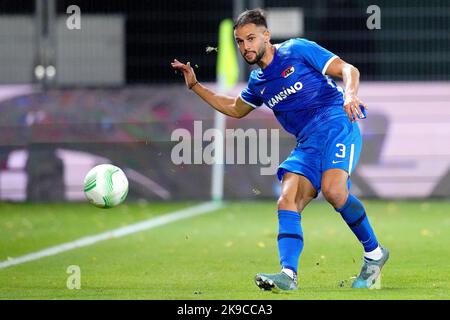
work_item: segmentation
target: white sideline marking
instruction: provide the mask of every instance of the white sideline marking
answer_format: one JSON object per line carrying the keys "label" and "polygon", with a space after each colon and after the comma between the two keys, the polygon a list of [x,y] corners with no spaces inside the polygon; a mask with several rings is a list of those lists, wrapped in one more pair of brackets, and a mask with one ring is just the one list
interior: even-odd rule
{"label": "white sideline marking", "polygon": [[101,241],[118,238],[131,234],[150,229],[179,220],[210,212],[219,209],[223,206],[221,203],[212,202],[208,202],[189,208],[180,210],[158,217],[142,221],[131,225],[108,231],[96,235],[84,237],[73,241],[65,243],[12,259],[0,262],[0,269],[1,269],[50,256],[74,249],[91,245]]}

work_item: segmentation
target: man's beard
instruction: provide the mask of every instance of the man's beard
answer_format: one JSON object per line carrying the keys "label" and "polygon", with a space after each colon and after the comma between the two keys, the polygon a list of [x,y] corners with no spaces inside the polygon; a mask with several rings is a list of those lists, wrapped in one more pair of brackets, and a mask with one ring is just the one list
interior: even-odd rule
{"label": "man's beard", "polygon": [[243,57],[248,64],[253,65],[257,63],[261,60],[265,53],[265,49],[264,47],[257,53],[253,51],[248,51],[251,52],[256,53],[256,57],[252,60],[249,61],[246,57],[245,54],[247,53],[244,53]]}

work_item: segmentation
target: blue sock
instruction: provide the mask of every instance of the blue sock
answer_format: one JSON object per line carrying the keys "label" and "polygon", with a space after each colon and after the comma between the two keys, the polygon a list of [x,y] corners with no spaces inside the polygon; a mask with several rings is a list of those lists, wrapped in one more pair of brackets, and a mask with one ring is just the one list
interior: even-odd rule
{"label": "blue sock", "polygon": [[360,201],[350,193],[345,204],[340,208],[335,210],[340,213],[340,214],[361,243],[363,244],[365,252],[372,251],[378,247],[378,242],[367,216],[364,207]]}
{"label": "blue sock", "polygon": [[281,266],[292,270],[297,273],[299,257],[303,248],[303,234],[301,226],[301,216],[298,212],[286,210],[278,210],[279,229],[278,240],[278,246]]}

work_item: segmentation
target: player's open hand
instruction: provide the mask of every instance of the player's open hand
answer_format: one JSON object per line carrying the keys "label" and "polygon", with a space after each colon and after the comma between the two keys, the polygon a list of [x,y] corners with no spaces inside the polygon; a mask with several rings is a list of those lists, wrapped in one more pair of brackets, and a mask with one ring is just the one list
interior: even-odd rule
{"label": "player's open hand", "polygon": [[359,121],[357,120],[365,118],[364,114],[360,107],[361,106],[362,106],[366,109],[368,109],[367,105],[360,100],[357,96],[346,96],[345,98],[344,105],[344,109],[348,116],[351,122],[355,121]]}
{"label": "player's open hand", "polygon": [[195,73],[189,62],[188,61],[185,65],[176,59],[174,59],[174,60],[171,64],[172,68],[183,73],[187,87],[190,89],[196,84],[198,83]]}

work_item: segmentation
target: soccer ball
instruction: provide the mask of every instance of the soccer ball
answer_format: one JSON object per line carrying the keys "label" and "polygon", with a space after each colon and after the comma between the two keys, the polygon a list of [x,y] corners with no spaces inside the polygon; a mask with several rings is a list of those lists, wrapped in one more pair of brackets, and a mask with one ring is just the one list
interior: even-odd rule
{"label": "soccer ball", "polygon": [[129,184],[126,176],[122,170],[118,167],[110,164],[101,164],[91,169],[87,174],[84,180],[84,193],[89,202],[94,205],[101,208],[112,208],[122,203],[125,199],[128,193],[128,188]]}

